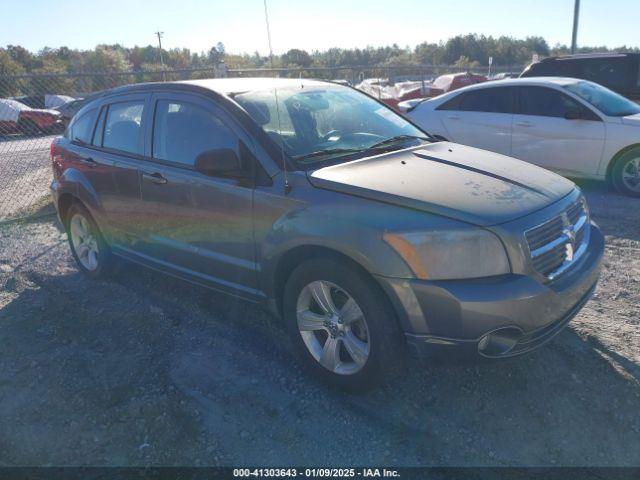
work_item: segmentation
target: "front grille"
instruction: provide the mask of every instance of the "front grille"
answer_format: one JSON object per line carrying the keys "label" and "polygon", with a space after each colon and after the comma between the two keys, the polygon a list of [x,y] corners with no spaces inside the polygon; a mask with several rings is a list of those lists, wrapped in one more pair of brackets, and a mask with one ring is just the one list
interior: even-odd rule
{"label": "front grille", "polygon": [[525,234],[533,266],[537,271],[551,281],[569,269],[574,262],[584,253],[588,241],[590,221],[588,211],[584,199],[580,198],[559,215],[529,230]]}

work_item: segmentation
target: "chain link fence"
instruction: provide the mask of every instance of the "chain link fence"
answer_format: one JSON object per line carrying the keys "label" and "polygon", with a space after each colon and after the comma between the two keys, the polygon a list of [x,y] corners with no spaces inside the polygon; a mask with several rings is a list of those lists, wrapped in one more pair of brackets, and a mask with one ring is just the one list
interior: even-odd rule
{"label": "chain link fence", "polygon": [[[462,72],[463,68],[451,66],[375,66],[371,67],[328,67],[285,69],[227,69],[223,67],[215,68],[145,72],[0,75],[0,223],[52,212],[49,200],[49,186],[51,179],[51,171],[49,163],[49,147],[54,137],[61,134],[74,113],[95,94],[115,87],[134,83],[184,80],[225,76],[238,77],[272,76],[310,78],[345,81],[353,85],[370,78],[383,79],[391,83],[409,80],[427,82],[444,73]],[[499,71],[518,72],[521,67],[502,67]]]}
{"label": "chain link fence", "polygon": [[169,81],[214,77],[220,73],[213,69],[199,69],[156,72],[143,72],[59,74],[35,74],[0,76],[0,223],[39,214],[52,212],[49,200],[49,186],[52,178],[49,160],[49,148],[54,136],[61,135],[74,113],[81,107],[83,102],[99,92],[131,83]]}

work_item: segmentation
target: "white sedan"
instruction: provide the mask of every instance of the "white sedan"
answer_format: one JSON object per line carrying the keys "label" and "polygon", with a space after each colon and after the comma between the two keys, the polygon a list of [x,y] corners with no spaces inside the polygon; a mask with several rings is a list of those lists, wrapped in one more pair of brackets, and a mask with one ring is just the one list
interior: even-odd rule
{"label": "white sedan", "polygon": [[541,77],[509,79],[473,85],[431,99],[402,101],[399,107],[411,120],[433,136],[511,156],[555,171],[566,176],[610,181],[619,192],[640,197],[640,106],[602,86],[588,81],[569,78]]}

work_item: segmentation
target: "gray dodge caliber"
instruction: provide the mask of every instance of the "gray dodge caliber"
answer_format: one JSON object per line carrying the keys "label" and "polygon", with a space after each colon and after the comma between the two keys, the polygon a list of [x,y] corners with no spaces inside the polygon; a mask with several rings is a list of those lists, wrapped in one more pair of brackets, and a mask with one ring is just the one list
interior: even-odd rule
{"label": "gray dodge caliber", "polygon": [[372,387],[400,372],[407,352],[419,356],[459,351],[490,358],[508,357],[528,352],[552,339],[587,302],[598,280],[604,238],[591,219],[584,197],[574,183],[536,166],[475,148],[438,141],[374,99],[347,86],[311,80],[245,78],[134,85],[111,90],[89,101],[75,116],[63,137],[52,142],[53,196],[78,267],[91,278],[112,272],[116,256],[268,307],[284,320],[300,360],[332,384],[355,390]]}

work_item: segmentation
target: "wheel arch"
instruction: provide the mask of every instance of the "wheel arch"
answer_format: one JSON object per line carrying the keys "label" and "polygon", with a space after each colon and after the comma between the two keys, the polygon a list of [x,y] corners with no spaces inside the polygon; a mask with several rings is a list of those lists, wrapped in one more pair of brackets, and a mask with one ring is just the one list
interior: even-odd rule
{"label": "wheel arch", "polygon": [[[81,203],[90,213],[100,228],[103,227],[102,222],[100,217],[103,211],[99,196],[89,179],[80,171],[74,168],[66,168],[58,180],[58,209],[60,213],[60,207],[59,203],[61,198],[66,195],[70,195],[76,201]],[[67,208],[71,205],[66,205]]]}
{"label": "wheel arch", "polygon": [[86,202],[81,198],[73,193],[69,192],[60,193],[57,203],[57,207],[59,218],[65,228],[66,228],[68,219],[67,218],[69,210],[73,204],[77,204],[86,209],[91,218],[96,224],[99,230],[103,233],[103,225],[97,221],[96,216],[92,210],[91,205]]}
{"label": "wheel arch", "polygon": [[283,309],[283,300],[284,288],[287,281],[294,269],[303,262],[312,259],[322,258],[333,259],[343,264],[348,264],[371,280],[372,282],[388,300],[391,307],[394,311],[393,303],[386,292],[367,268],[355,259],[344,253],[329,247],[317,245],[301,245],[292,248],[283,253],[277,261],[271,277],[273,288],[272,292],[275,310],[278,315],[282,317]]}
{"label": "wheel arch", "polygon": [[81,202],[76,196],[69,192],[65,192],[59,196],[57,204],[58,206],[58,213],[61,221],[65,226],[67,222],[67,214],[72,204],[76,202]]}

